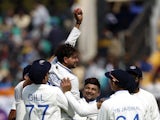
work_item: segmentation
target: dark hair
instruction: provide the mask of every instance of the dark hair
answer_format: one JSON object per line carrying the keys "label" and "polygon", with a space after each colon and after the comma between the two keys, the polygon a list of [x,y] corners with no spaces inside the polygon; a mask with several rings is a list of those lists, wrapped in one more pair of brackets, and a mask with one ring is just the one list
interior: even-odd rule
{"label": "dark hair", "polygon": [[28,74],[31,67],[31,65],[27,65],[27,66],[23,68],[23,73],[22,74],[23,80],[26,79],[24,78],[26,74]]}
{"label": "dark hair", "polygon": [[88,78],[85,80],[85,84],[84,85],[90,84],[94,84],[95,85],[100,89],[100,84],[97,78]]}
{"label": "dark hair", "polygon": [[135,89],[139,88],[140,84],[140,79],[143,78],[138,76],[134,73],[130,73],[130,76],[131,74],[135,81]]}
{"label": "dark hair", "polygon": [[64,57],[71,57],[74,53],[78,53],[78,50],[76,48],[69,44],[63,44],[59,45],[60,46],[56,49],[55,53],[55,57],[56,55],[58,60],[61,64],[62,63],[64,62]]}
{"label": "dark hair", "polygon": [[117,86],[124,89],[130,91],[128,92],[133,93],[136,88],[136,85],[135,80],[132,75],[131,75],[125,71],[121,69],[115,69],[115,70],[108,72],[105,73],[106,77],[110,78],[111,80],[112,78],[112,76],[116,78],[118,80],[114,82]]}

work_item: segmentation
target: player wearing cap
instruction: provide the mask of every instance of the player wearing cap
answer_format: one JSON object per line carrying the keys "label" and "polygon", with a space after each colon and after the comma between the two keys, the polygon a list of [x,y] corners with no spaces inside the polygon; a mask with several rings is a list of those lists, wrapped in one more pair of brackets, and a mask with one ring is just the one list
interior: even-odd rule
{"label": "player wearing cap", "polygon": [[[11,109],[8,119],[11,120],[15,120],[13,119],[20,120],[24,119],[25,113],[25,108],[24,103],[22,99],[22,89],[27,85],[31,83],[28,77],[28,73],[30,69],[31,65],[26,65],[28,66],[24,67],[23,72],[23,77],[22,75],[23,80],[24,81],[22,81],[16,85],[15,90],[15,94],[14,92],[15,98],[15,100],[12,105],[13,107]],[[20,113],[22,114],[19,114]]]}
{"label": "player wearing cap", "polygon": [[160,120],[160,116],[158,106],[155,98],[154,95],[147,91],[141,88],[140,89],[140,84],[143,78],[141,77],[143,77],[142,72],[140,68],[136,66],[129,66],[131,67],[127,68],[127,72],[131,74],[135,79],[136,85],[136,87],[134,91],[134,96],[135,96],[140,100],[142,105],[143,105],[145,110],[146,110],[146,114],[148,119],[146,120]]}
{"label": "player wearing cap", "polygon": [[29,77],[32,82],[33,82],[32,84],[25,87],[22,92],[22,97],[24,101],[26,109],[26,115],[27,119],[25,120],[61,120],[61,109],[66,110],[64,111],[68,112],[68,103],[63,93],[58,87],[50,86],[47,84],[46,84],[48,80],[48,73],[51,66],[51,64],[43,59],[38,60],[34,61],[29,72]]}
{"label": "player wearing cap", "polygon": [[145,114],[142,106],[139,100],[134,96],[129,93],[130,92],[128,91],[133,92],[135,85],[134,78],[125,71],[120,69],[105,73],[106,77],[108,77],[110,80],[110,85],[112,90],[116,92],[114,94],[110,96],[111,97],[103,102],[98,114],[98,120],[148,120],[145,118]]}
{"label": "player wearing cap", "polygon": [[79,101],[75,99],[75,98],[71,92],[70,93],[71,88],[71,84],[69,79],[63,79],[62,83],[61,81],[61,85],[63,92],[64,92],[67,99],[69,103],[73,109],[77,114],[74,117],[75,120],[96,120],[97,118],[98,110],[99,106],[100,108],[101,102],[97,102],[96,100],[97,98],[100,94],[100,84],[98,80],[99,79],[93,78],[89,78],[85,80],[84,87],[82,93],[83,96]]}

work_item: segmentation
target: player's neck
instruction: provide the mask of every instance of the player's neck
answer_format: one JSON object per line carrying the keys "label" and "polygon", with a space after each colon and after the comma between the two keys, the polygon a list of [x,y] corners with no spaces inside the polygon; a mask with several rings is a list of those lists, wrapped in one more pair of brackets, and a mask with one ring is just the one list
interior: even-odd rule
{"label": "player's neck", "polygon": [[135,89],[134,93],[138,93],[139,92],[139,88]]}

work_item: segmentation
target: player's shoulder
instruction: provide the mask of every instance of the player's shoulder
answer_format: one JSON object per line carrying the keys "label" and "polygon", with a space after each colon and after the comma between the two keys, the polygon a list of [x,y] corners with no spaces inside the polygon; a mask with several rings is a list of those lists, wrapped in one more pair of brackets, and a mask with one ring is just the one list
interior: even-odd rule
{"label": "player's shoulder", "polygon": [[146,90],[142,89],[140,89],[140,93],[141,93],[146,96],[153,98],[154,96],[152,93]]}
{"label": "player's shoulder", "polygon": [[52,64],[51,63],[51,67],[49,71],[49,72],[53,72],[55,68],[56,63]]}
{"label": "player's shoulder", "polygon": [[142,91],[141,89],[141,94],[146,100],[151,102],[154,103],[155,103],[156,99],[156,97],[150,92],[143,89]]}
{"label": "player's shoulder", "polygon": [[16,85],[14,89],[16,90],[19,89],[23,88],[23,83],[26,81],[22,80],[24,81],[21,81]]}
{"label": "player's shoulder", "polygon": [[[46,95],[53,96],[56,97],[58,94],[62,94],[63,93],[62,90],[59,87],[56,87],[56,86],[51,86],[51,85],[48,85],[46,84],[44,85],[44,88],[41,90],[41,93],[47,94]],[[44,89],[44,90],[43,89]]]}
{"label": "player's shoulder", "polygon": [[51,94],[57,92],[58,93],[60,88],[46,84],[42,84],[38,85],[34,84],[30,84],[32,85],[29,85],[24,88],[23,89],[23,93],[27,93],[25,94],[36,91],[41,91],[47,93],[47,92]]}
{"label": "player's shoulder", "polygon": [[58,62],[51,67],[53,67],[53,71],[58,74],[61,74],[62,76],[66,76],[70,78],[70,79],[73,78],[73,79],[76,78],[76,77],[69,68],[66,67],[59,62]]}
{"label": "player's shoulder", "polygon": [[43,87],[44,89],[45,87],[48,92],[52,92],[53,91],[58,93],[58,92],[62,90],[59,88],[59,87],[46,84],[44,84]]}
{"label": "player's shoulder", "polygon": [[101,107],[103,107],[103,109],[109,110],[113,108],[115,105],[114,106],[115,103],[109,98],[110,99],[106,99],[102,104]]}
{"label": "player's shoulder", "polygon": [[115,98],[114,99],[114,94],[109,97],[107,98],[106,99],[102,104],[105,106],[111,106],[115,103],[113,102]]}
{"label": "player's shoulder", "polygon": [[59,87],[46,84],[44,86],[48,89],[55,89],[53,90],[61,89]]}

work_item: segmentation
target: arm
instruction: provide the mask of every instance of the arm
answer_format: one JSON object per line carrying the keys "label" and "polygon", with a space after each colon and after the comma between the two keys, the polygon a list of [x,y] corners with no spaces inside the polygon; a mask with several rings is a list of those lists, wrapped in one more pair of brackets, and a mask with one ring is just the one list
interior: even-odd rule
{"label": "arm", "polygon": [[74,16],[76,20],[76,22],[75,27],[79,29],[80,27],[80,25],[83,19],[83,13],[81,9],[79,8],[78,8],[74,10]]}
{"label": "arm", "polygon": [[75,112],[81,116],[81,117],[85,117],[89,115],[97,114],[98,113],[97,104],[96,103],[94,104],[84,104],[75,99],[75,98],[71,92],[69,91],[65,93],[65,95],[69,103]]}
{"label": "arm", "polygon": [[[81,33],[79,29],[82,21],[83,19],[83,13],[81,9],[79,8],[78,8],[74,10],[74,17],[76,21],[76,23],[72,30],[71,31],[66,41],[65,40],[65,44],[69,44],[73,46],[75,46],[78,38],[79,37]],[[57,60],[56,56],[52,55],[54,56],[51,56],[50,60],[49,58],[49,62],[53,63],[53,64],[57,62]]]}
{"label": "arm", "polygon": [[74,16],[76,20],[76,22],[75,26],[70,33],[66,41],[65,40],[65,44],[72,44],[70,45],[75,46],[77,40],[81,33],[79,29],[80,27],[80,25],[83,19],[83,13],[81,9],[79,8],[78,8],[74,10]]}
{"label": "arm", "polygon": [[79,81],[77,77],[76,77],[73,79],[69,80],[69,81],[71,84],[71,90],[70,90],[72,94],[76,100],[80,100],[80,96],[79,87]]}
{"label": "arm", "polygon": [[15,101],[15,99],[12,104],[12,107],[8,116],[8,120],[16,120],[16,107],[15,103],[16,105]]}
{"label": "arm", "polygon": [[11,108],[8,118],[8,120],[16,120],[16,110],[12,109]]}
{"label": "arm", "polygon": [[98,113],[97,105],[96,103],[94,104],[88,104],[86,101],[84,104],[78,101],[70,91],[71,89],[71,83],[69,79],[63,79],[63,81],[61,83],[61,87],[63,91],[64,92],[67,99],[69,103],[76,113],[83,117],[85,117],[85,116],[94,114]]}
{"label": "arm", "polygon": [[62,91],[58,88],[57,93],[58,93],[57,96],[58,106],[66,112],[69,116],[73,117],[74,116],[74,112],[70,107],[68,104],[68,102],[65,96]]}

